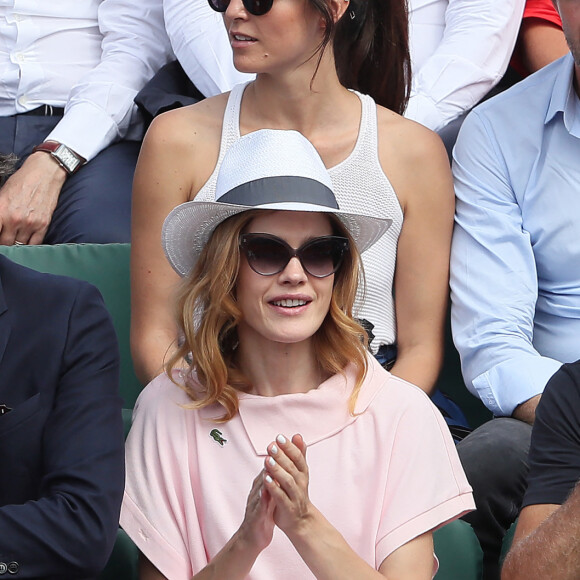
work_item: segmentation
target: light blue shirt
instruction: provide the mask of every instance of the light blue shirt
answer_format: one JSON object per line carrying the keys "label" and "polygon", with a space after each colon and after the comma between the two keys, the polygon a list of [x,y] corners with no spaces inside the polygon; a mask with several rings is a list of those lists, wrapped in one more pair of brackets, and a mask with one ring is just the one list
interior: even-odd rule
{"label": "light blue shirt", "polygon": [[453,168],[457,200],[451,264],[452,328],[467,386],[497,416],[511,415],[517,405],[542,392],[547,381],[562,364],[580,359],[580,102],[573,88],[573,59],[567,55],[507,91],[477,107],[464,122],[455,147]]}

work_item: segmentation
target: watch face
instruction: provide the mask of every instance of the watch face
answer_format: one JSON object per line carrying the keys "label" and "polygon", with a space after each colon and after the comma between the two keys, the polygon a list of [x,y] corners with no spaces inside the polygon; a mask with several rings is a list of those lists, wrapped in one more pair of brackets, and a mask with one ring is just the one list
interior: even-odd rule
{"label": "watch face", "polygon": [[80,163],[80,159],[65,146],[66,145],[61,144],[56,150],[54,154],[62,163],[69,173],[72,173],[77,167]]}

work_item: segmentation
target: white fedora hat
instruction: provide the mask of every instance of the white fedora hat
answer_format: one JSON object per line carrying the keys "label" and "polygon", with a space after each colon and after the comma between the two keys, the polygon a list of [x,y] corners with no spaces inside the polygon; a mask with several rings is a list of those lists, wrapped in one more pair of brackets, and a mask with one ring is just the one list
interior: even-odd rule
{"label": "white fedora hat", "polygon": [[361,253],[373,245],[388,229],[393,220],[344,212],[340,210],[332,189],[331,179],[317,151],[307,139],[296,131],[289,131],[265,129],[247,134],[234,143],[224,156],[216,182],[215,201],[210,202],[193,200],[182,204],[173,209],[164,222],[162,233],[162,243],[166,256],[177,273],[184,277],[192,270],[201,252],[217,225],[235,214],[254,209],[333,213],[344,224]]}

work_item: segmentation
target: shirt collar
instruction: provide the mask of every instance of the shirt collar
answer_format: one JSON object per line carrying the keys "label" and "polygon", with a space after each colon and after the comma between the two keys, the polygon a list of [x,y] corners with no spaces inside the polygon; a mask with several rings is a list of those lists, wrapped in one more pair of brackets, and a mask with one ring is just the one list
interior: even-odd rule
{"label": "shirt collar", "polygon": [[577,94],[574,88],[574,63],[572,55],[569,53],[561,59],[557,74],[553,83],[552,94],[546,115],[545,120],[546,125],[550,123],[557,113],[562,112],[563,116],[564,124],[568,132],[575,137],[580,138],[580,102]]}
{"label": "shirt collar", "polygon": [[281,433],[289,437],[298,432],[302,435],[306,444],[310,446],[333,435],[357,420],[359,414],[365,411],[386,381],[372,380],[376,372],[384,372],[373,357],[369,356],[369,368],[355,406],[355,415],[350,415],[348,408],[349,398],[356,380],[356,368],[350,364],[343,374],[334,375],[317,388],[305,393],[290,394],[268,397],[240,393],[239,417],[257,455],[265,457],[267,446]]}

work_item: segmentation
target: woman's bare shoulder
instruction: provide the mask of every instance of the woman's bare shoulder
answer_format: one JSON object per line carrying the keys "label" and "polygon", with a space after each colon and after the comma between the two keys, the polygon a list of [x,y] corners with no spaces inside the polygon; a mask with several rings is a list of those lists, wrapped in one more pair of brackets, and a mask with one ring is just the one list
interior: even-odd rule
{"label": "woman's bare shoulder", "polygon": [[414,163],[425,157],[431,157],[435,154],[438,158],[446,154],[443,144],[439,136],[435,132],[420,124],[378,105],[377,109],[379,144],[392,143],[401,156],[401,161],[406,160]]}
{"label": "woman's bare shoulder", "polygon": [[[377,106],[379,155],[381,165],[392,184],[403,207],[420,192],[440,190],[443,197],[449,198],[453,191],[449,159],[443,143],[437,134],[424,126],[384,108]],[[440,184],[433,188],[434,183]]]}
{"label": "woman's bare shoulder", "polygon": [[186,107],[166,112],[155,118],[146,134],[140,156],[140,164],[156,168],[163,167],[165,171],[171,173],[175,185],[179,181],[180,190],[187,191],[189,199],[196,194],[210,176],[218,160],[220,147],[224,111],[227,103],[227,95],[223,94]]}
{"label": "woman's bare shoulder", "polygon": [[217,138],[221,137],[221,130],[224,113],[229,93],[225,93],[201,101],[192,105],[186,106],[163,113],[154,119],[147,132],[147,140],[161,141],[167,146],[182,147]]}

